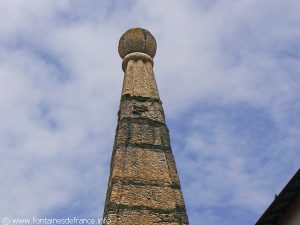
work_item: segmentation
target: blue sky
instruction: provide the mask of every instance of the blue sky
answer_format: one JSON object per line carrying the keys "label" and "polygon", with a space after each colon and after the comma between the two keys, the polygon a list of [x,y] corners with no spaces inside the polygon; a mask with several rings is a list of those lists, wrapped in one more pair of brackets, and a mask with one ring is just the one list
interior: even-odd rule
{"label": "blue sky", "polygon": [[156,38],[158,45],[157,54],[154,59],[154,69],[170,132],[172,145],[181,181],[190,222],[194,225],[208,224],[213,225],[254,224],[299,167],[300,159],[300,75],[300,25],[299,0],[262,1],[255,0],[209,1],[204,0],[116,1],[87,0],[83,1],[32,1],[11,0],[0,2],[0,143],[2,156],[0,160],[0,199],[0,217],[65,217],[69,216],[86,217],[101,217],[103,208],[123,77],[120,58],[117,51],[119,37],[131,27],[142,27],[148,29]]}

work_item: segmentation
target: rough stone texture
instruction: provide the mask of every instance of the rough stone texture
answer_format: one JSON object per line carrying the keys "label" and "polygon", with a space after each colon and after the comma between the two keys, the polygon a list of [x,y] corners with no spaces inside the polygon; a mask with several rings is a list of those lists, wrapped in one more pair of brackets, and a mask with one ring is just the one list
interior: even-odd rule
{"label": "rough stone texture", "polygon": [[118,50],[121,57],[122,58],[123,58],[128,54],[134,52],[141,52],[146,54],[152,57],[152,58],[155,56],[157,44],[155,39],[149,31],[141,28],[133,28],[124,33],[121,37],[119,42],[119,46]]}
{"label": "rough stone texture", "polygon": [[127,118],[144,118],[148,119],[162,123],[166,123],[165,122],[164,114],[161,102],[157,101],[151,101],[151,99],[148,99],[148,101],[143,101],[137,100],[133,98],[127,97],[127,100],[125,97],[122,102],[121,100],[120,107],[120,112],[119,117],[120,119]]}
{"label": "rough stone texture", "polygon": [[130,147],[126,148],[122,147],[117,149],[116,150],[114,160],[115,160],[113,169],[112,173],[112,177],[121,180],[133,181],[137,181],[141,183],[149,183],[153,185],[172,185],[172,179],[168,169],[169,165],[165,153],[162,151],[150,149],[145,149],[134,147]]}
{"label": "rough stone texture", "polygon": [[139,96],[141,96],[155,99],[159,99],[159,95],[154,75],[152,65],[150,62],[146,62],[146,63],[141,60],[136,61],[132,60],[130,60],[127,65],[123,86],[122,95]]}
{"label": "rough stone texture", "polygon": [[110,202],[113,204],[119,204],[131,206],[135,206],[146,207],[165,210],[172,210],[178,207],[183,207],[183,201],[181,193],[179,189],[174,189],[170,187],[153,186],[145,185],[129,185],[117,184],[112,187],[112,193],[110,197]]}
{"label": "rough stone texture", "polygon": [[[125,74],[122,92],[120,107],[118,115],[119,116],[112,156],[111,167],[104,213],[104,217],[111,220],[111,225],[188,225],[188,220],[175,163],[170,144],[169,133],[165,120],[162,104],[160,100],[153,72],[152,63],[144,59],[144,54],[134,54],[136,58],[128,60],[125,64]],[[119,49],[124,54],[125,49],[124,45],[133,46],[141,46],[142,43],[139,31],[135,35],[130,32],[121,37]],[[130,43],[135,41],[138,43]]]}
{"label": "rough stone texture", "polygon": [[188,221],[186,215],[182,215],[182,217],[178,217],[178,213],[159,213],[153,212],[146,210],[135,210],[123,209],[125,210],[121,210],[117,213],[113,211],[108,213],[108,218],[111,219],[112,223],[110,224],[131,225],[187,225]]}
{"label": "rough stone texture", "polygon": [[137,145],[152,145],[159,146],[164,149],[170,147],[170,143],[169,139],[168,130],[166,126],[160,124],[153,121],[142,118],[133,119],[129,118],[123,118],[119,123],[116,133],[115,144],[118,145],[126,145],[130,144]]}
{"label": "rough stone texture", "polygon": [[164,126],[158,127],[154,126],[151,124],[146,124],[132,123],[131,126],[131,136],[129,140],[131,143],[138,144],[145,144],[160,145],[164,147],[169,147],[169,142],[167,134],[168,134],[167,128]]}

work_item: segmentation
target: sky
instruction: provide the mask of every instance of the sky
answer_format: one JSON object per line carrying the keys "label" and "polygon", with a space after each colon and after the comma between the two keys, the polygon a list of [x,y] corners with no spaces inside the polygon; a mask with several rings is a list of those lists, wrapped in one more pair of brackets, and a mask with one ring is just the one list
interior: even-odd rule
{"label": "sky", "polygon": [[171,142],[191,225],[243,225],[254,224],[298,169],[300,164],[300,62],[300,2],[296,0],[261,1],[257,0],[189,0],[185,1],[171,0],[148,1],[144,0],[105,1],[101,0],[64,0],[56,1],[12,0],[0,2],[0,181],[0,217],[18,218],[43,217],[63,218],[75,216],[79,218],[102,217],[122,84],[123,74],[117,49],[119,39],[124,32],[133,27],[146,28],[155,36],[158,46],[154,62],[154,70],[171,137]]}

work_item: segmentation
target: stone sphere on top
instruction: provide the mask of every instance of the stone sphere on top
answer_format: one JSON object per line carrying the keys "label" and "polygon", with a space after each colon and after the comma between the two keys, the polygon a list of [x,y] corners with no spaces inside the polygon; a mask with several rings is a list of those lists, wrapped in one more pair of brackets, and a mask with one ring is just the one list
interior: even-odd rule
{"label": "stone sphere on top", "polygon": [[141,52],[146,54],[153,58],[155,56],[157,44],[155,39],[151,33],[148,30],[140,28],[132,28],[124,33],[121,37],[119,43],[118,49],[120,57],[123,59],[127,54],[135,52]]}

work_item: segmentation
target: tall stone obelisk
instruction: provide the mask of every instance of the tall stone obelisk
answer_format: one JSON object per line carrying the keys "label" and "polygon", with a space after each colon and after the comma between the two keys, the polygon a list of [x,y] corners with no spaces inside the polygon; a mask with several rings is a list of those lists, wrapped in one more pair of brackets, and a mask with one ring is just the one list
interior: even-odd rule
{"label": "tall stone obelisk", "polygon": [[124,33],[119,42],[119,54],[123,60],[122,67],[125,74],[118,117],[118,122],[112,156],[111,164],[111,168],[105,205],[104,217],[110,220],[112,225],[179,225],[188,224],[188,220],[182,193],[173,155],[170,144],[168,128],[165,123],[163,108],[159,95],[153,71],[153,58],[156,52],[156,40],[149,31],[139,28],[133,28]]}

